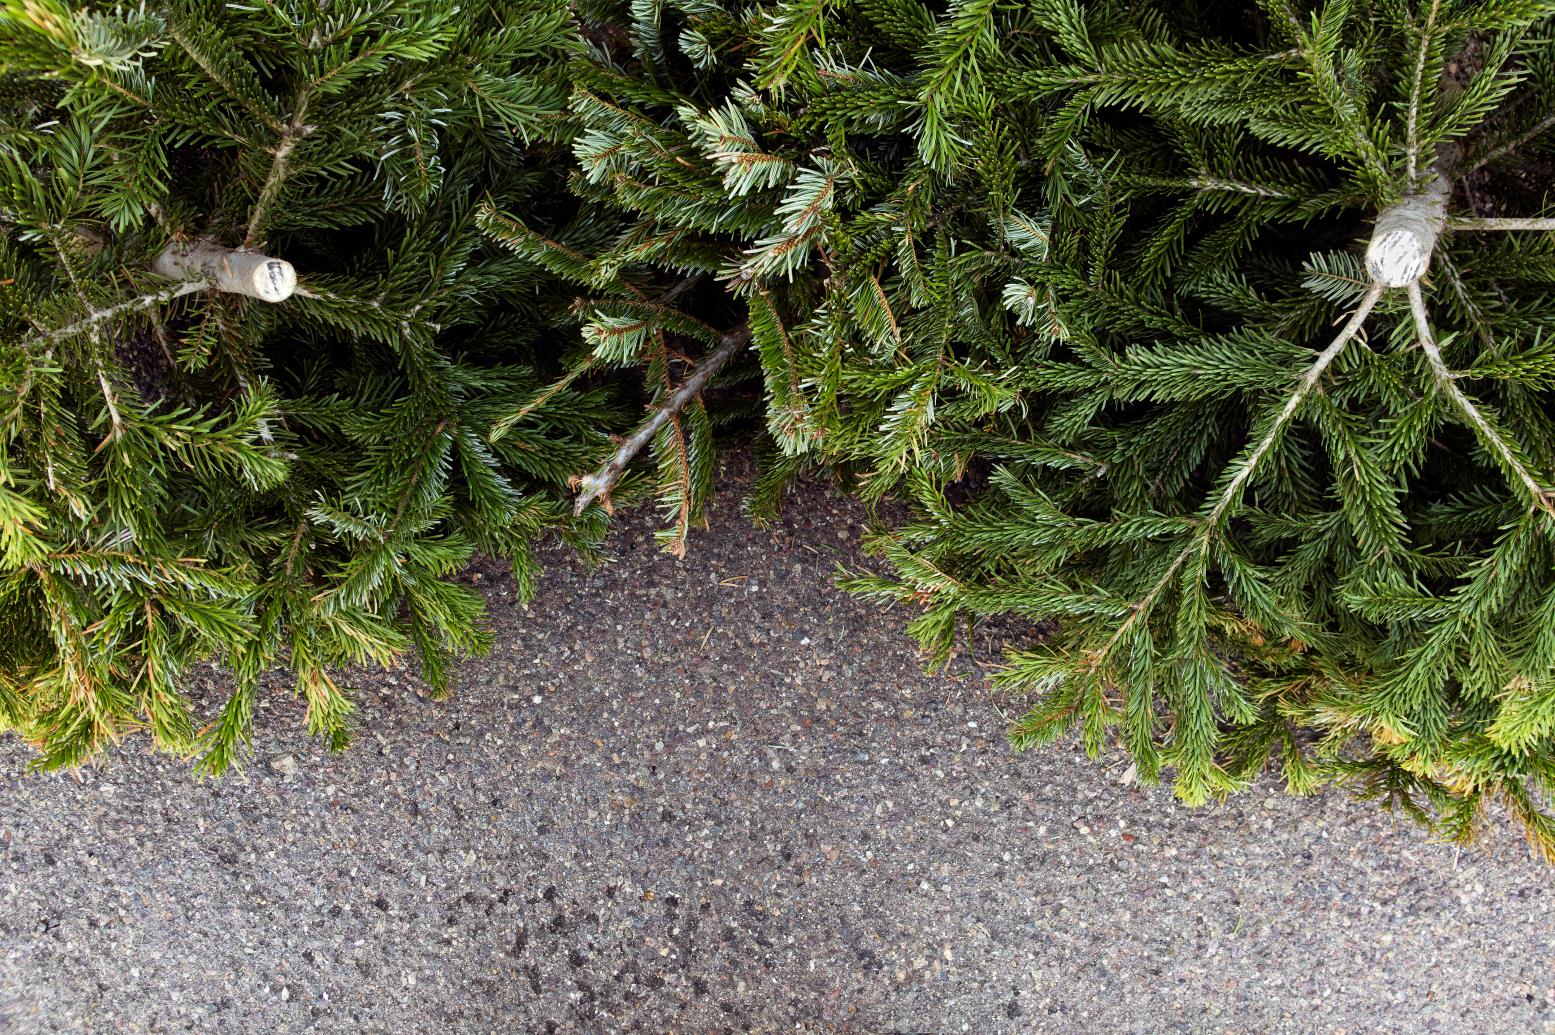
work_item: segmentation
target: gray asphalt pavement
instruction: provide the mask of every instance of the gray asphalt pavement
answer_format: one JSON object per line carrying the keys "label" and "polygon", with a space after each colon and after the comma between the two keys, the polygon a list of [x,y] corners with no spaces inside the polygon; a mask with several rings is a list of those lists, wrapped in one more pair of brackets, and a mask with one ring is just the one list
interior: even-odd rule
{"label": "gray asphalt pavement", "polygon": [[[832,590],[833,566],[854,557],[863,513],[818,489],[801,492],[778,527],[756,531],[739,516],[734,485],[684,562],[656,553],[646,518],[627,519],[611,539],[609,564],[592,572],[555,550],[540,600],[520,607],[498,568],[470,573],[490,598],[500,646],[466,667],[452,700],[432,703],[405,672],[360,679],[362,733],[353,751],[331,757],[304,736],[298,702],[277,690],[260,713],[255,755],[240,776],[207,782],[136,744],[75,775],[23,776],[24,749],[0,744],[0,1024],[8,1032],[640,1032],[1555,1033],[1555,883],[1510,830],[1462,853],[1343,795],[1290,800],[1271,783],[1228,804],[1188,811],[1164,792],[1123,785],[1124,760],[1087,761],[1072,745],[1016,757],[1004,746],[1004,719],[972,662],[926,677],[893,615]],[[220,674],[199,676],[215,696]]]}

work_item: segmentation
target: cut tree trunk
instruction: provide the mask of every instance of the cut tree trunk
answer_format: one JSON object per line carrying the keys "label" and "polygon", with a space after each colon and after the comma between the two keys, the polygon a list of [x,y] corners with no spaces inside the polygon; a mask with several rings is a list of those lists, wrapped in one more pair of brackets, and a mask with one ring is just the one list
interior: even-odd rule
{"label": "cut tree trunk", "polygon": [[291,296],[296,287],[296,272],[289,262],[245,250],[228,248],[206,240],[173,243],[153,261],[152,270],[161,276],[184,281],[207,280],[216,290],[243,295],[271,303],[281,302]]}

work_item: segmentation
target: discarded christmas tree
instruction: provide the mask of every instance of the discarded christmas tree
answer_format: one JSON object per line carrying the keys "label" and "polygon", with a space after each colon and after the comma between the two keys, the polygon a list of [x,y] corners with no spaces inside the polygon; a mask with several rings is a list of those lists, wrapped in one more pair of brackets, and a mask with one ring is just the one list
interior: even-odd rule
{"label": "discarded christmas tree", "polygon": [[[42,765],[76,763],[135,728],[219,771],[241,752],[262,672],[287,665],[314,733],[343,744],[351,700],[335,678],[341,666],[387,661],[414,648],[428,683],[444,689],[452,657],[484,646],[479,597],[448,580],[476,549],[511,558],[523,589],[534,584],[527,539],[542,526],[560,526],[586,541],[600,522],[571,522],[564,480],[602,445],[613,412],[596,393],[560,392],[537,423],[493,446],[485,437],[498,409],[550,382],[557,346],[546,338],[548,296],[536,271],[487,246],[473,223],[476,201],[488,194],[518,206],[555,184],[552,139],[567,92],[558,71],[577,43],[563,10],[544,1],[456,7],[399,2],[337,11],[327,6],[190,3],[143,9],[33,1],[0,7],[0,240],[3,412],[0,422],[0,722],[38,745]],[[190,664],[211,657],[232,671],[232,696],[207,725],[181,693]]]}
{"label": "discarded christmas tree", "polygon": [[1548,857],[1555,849],[1555,826],[1544,807],[1555,784],[1555,507],[1555,427],[1549,416],[1546,281],[1555,262],[1548,221],[1482,217],[1538,213],[1545,201],[1515,164],[1542,160],[1555,72],[1540,4],[1326,4],[1312,13],[1272,3],[1239,15],[1041,5],[1027,26],[1052,47],[1033,62],[988,49],[985,105],[996,113],[1047,98],[1053,113],[1029,154],[1049,175],[1018,197],[1003,247],[985,260],[1008,270],[1004,298],[1026,353],[1004,376],[1019,404],[955,440],[959,456],[993,463],[973,504],[934,504],[927,519],[875,542],[901,579],[853,578],[853,588],[927,606],[914,631],[941,655],[951,646],[956,615],[1015,614],[1058,623],[1042,644],[1013,652],[998,685],[1038,699],[1013,732],[1017,745],[1037,745],[1077,727],[1093,752],[1117,737],[1148,781],[1169,773],[1179,795],[1194,803],[1247,786],[1274,756],[1296,792],[1336,778],[1467,840],[1493,799],[1504,804]]}

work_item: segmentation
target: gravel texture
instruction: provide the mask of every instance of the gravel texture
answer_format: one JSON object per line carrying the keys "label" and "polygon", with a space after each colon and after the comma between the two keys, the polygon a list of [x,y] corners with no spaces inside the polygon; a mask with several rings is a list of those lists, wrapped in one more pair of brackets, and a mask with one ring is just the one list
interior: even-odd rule
{"label": "gravel texture", "polygon": [[404,672],[361,680],[362,734],[353,751],[330,757],[303,735],[297,702],[278,691],[260,715],[255,755],[240,776],[197,782],[183,764],[129,746],[99,766],[73,775],[23,776],[24,750],[0,744],[0,1029],[12,1032],[1162,1032],[1555,1033],[1551,875],[1511,833],[1461,853],[1342,795],[1290,800],[1272,783],[1227,805],[1187,811],[1163,792],[1123,785],[1121,759],[1090,763],[1071,746],[1014,757],[1003,743],[1004,721],[971,662],[939,677],[923,675],[894,615],[836,593],[828,582],[836,563],[855,559],[862,512],[818,489],[799,493],[780,525],[756,531],[739,516],[735,483],[684,562],[656,553],[647,518],[627,519],[611,539],[609,564],[592,572],[555,550],[540,601],[525,609],[496,569],[471,574],[490,596],[499,648],[468,666],[451,701],[431,703]]}

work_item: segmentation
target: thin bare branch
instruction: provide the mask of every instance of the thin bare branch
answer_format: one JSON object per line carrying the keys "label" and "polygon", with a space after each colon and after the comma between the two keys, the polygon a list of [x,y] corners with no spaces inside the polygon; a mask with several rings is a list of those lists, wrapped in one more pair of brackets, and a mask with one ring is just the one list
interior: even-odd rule
{"label": "thin bare branch", "polygon": [[113,439],[119,437],[123,432],[122,420],[117,407],[117,394],[109,382],[105,371],[100,362],[95,364],[97,377],[109,415],[111,428],[108,438]]}
{"label": "thin bare branch", "polygon": [[[1420,28],[1420,44],[1418,49],[1406,119],[1406,182],[1408,189],[1413,190],[1419,165],[1419,150],[1418,129],[1420,118],[1421,97],[1424,86],[1424,73],[1429,53],[1430,40],[1440,6],[1440,0],[1433,0],[1425,25]],[[1436,90],[1434,82],[1430,88]]]}
{"label": "thin bare branch", "polygon": [[1527,131],[1507,141],[1475,160],[1473,165],[1457,174],[1461,177],[1465,177],[1492,162],[1497,160],[1546,132],[1555,126],[1555,112],[1542,119]]}
{"label": "thin bare branch", "polygon": [[680,413],[689,402],[698,395],[718,370],[737,352],[749,343],[752,334],[747,327],[723,336],[719,345],[702,362],[634,432],[621,443],[608,462],[596,471],[577,479],[578,496],[574,508],[574,514],[580,514],[597,499],[608,504],[610,493],[630,462],[653,438],[663,426]]}
{"label": "thin bare branch", "polygon": [[278,196],[288,174],[290,157],[300,141],[312,133],[313,127],[303,123],[310,97],[307,90],[301,90],[295,99],[293,116],[280,130],[280,139],[273,152],[271,167],[251,212],[242,247],[246,249],[257,247],[265,216]]}
{"label": "thin bare branch", "polygon": [[569,387],[578,378],[593,368],[595,360],[592,356],[584,361],[546,388],[517,410],[499,419],[493,424],[489,437],[490,442],[497,442],[507,434],[510,430],[548,402],[552,398]]}

